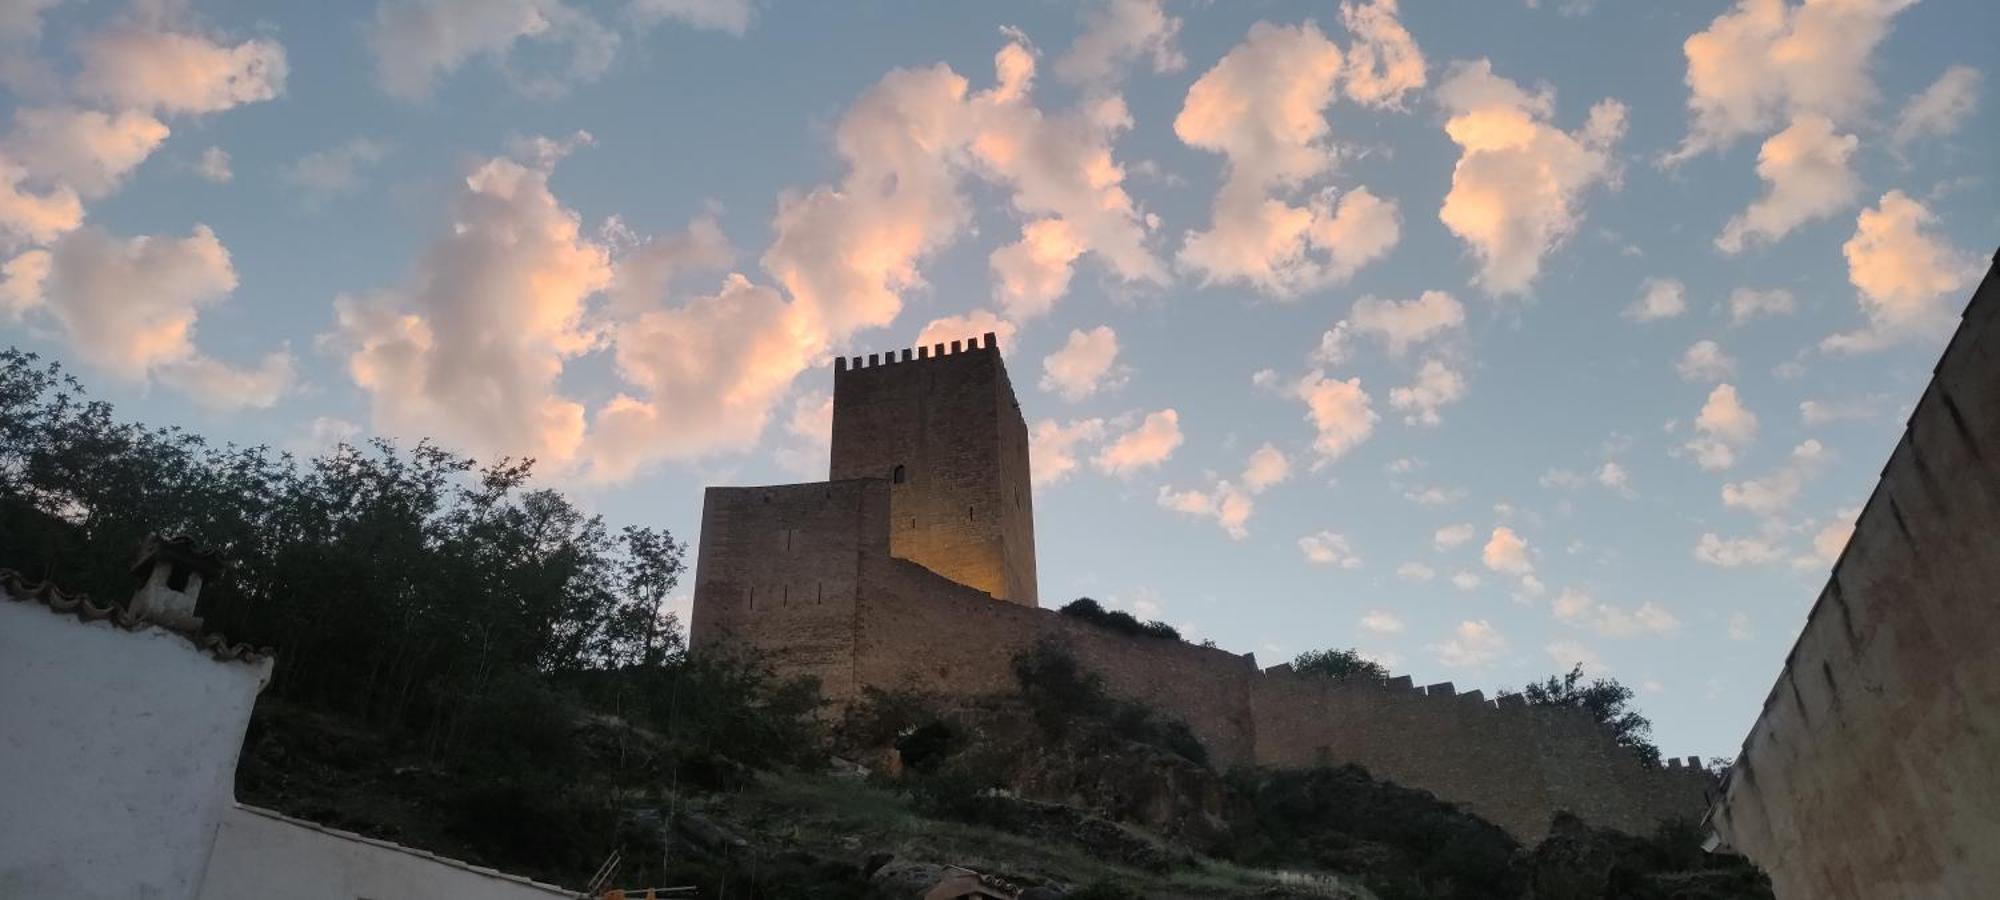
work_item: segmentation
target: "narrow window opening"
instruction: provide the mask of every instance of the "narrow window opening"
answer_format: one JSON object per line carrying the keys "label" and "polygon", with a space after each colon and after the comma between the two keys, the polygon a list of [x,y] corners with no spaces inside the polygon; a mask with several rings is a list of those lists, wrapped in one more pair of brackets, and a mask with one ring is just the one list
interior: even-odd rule
{"label": "narrow window opening", "polygon": [[170,572],[166,584],[167,588],[174,591],[186,591],[193,570],[186,566],[176,564],[171,566]]}
{"label": "narrow window opening", "polygon": [[974,508],[969,506],[968,509],[968,521],[975,519]]}
{"label": "narrow window opening", "polygon": [[789,606],[789,585],[785,585],[782,590],[781,601],[781,606]]}
{"label": "narrow window opening", "polygon": [[901,484],[906,483],[907,479],[906,467],[900,464],[894,467],[891,481],[895,484]]}
{"label": "narrow window opening", "polygon": [[747,605],[750,610],[754,611],[755,607],[755,602],[754,587],[746,588],[746,593]]}

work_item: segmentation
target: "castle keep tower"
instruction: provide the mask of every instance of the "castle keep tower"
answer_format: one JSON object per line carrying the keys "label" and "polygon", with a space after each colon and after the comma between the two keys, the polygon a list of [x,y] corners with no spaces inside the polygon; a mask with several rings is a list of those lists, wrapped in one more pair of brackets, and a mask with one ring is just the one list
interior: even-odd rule
{"label": "castle keep tower", "polygon": [[1037,593],[1028,432],[992,332],[962,348],[959,341],[863,358],[837,360],[829,479],[879,478],[890,482],[890,553],[1005,601],[1036,607]]}

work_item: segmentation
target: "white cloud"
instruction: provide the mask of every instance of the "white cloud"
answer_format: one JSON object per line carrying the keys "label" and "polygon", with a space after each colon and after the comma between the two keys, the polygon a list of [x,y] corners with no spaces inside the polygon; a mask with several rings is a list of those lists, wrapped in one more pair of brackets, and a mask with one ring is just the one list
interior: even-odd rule
{"label": "white cloud", "polygon": [[1431,426],[1441,424],[1440,409],[1463,398],[1466,390],[1464,378],[1440,359],[1427,359],[1419,370],[1413,383],[1407,386],[1392,388],[1389,395],[1390,406],[1406,413],[1405,423]]}
{"label": "white cloud", "polygon": [[1366,612],[1360,620],[1361,627],[1369,631],[1379,634],[1397,634],[1405,631],[1405,624],[1401,618],[1387,610],[1376,609]]}
{"label": "white cloud", "polygon": [[1739,287],[1733,290],[1728,300],[1728,308],[1732,324],[1742,324],[1760,315],[1767,316],[1789,315],[1796,310],[1796,299],[1791,291],[1784,289],[1757,290]]}
{"label": "white cloud", "polygon": [[1178,71],[1186,62],[1175,44],[1182,23],[1179,18],[1166,13],[1160,0],[1105,0],[1089,13],[1086,28],[1065,54],[1053,64],[1057,76],[1069,82],[1100,87],[1115,83],[1136,60],[1146,59],[1155,73]]}
{"label": "white cloud", "polygon": [[1481,558],[1485,566],[1493,571],[1516,575],[1529,575],[1534,569],[1528,557],[1527,543],[1515,532],[1506,526],[1496,526],[1492,532],[1488,541],[1482,549]]}
{"label": "white cloud", "polygon": [[[475,167],[453,199],[453,223],[426,248],[405,284],[366,296],[336,298],[337,329],[325,342],[345,354],[348,374],[372,398],[375,427],[388,433],[434,437],[480,457],[527,456],[561,470],[577,460],[585,437],[585,408],[560,392],[558,381],[565,361],[594,347],[594,338],[584,327],[586,300],[609,285],[613,273],[609,249],[583,235],[576,215],[548,190],[548,172],[506,159],[491,159]],[[617,369],[625,380],[664,393],[673,381],[719,366],[741,368],[760,355],[760,347],[737,340],[706,341],[674,330],[677,322],[731,323],[727,338],[746,338],[744,324],[778,314],[776,296],[737,280],[717,297],[633,321],[616,338]],[[622,393],[598,414],[597,465],[604,476],[628,474],[652,453],[665,451],[654,441],[701,441],[712,434],[679,434],[659,419],[662,410]],[[712,353],[716,346],[731,346],[731,353]]]}
{"label": "white cloud", "polygon": [[1462,591],[1471,591],[1476,589],[1483,583],[1483,579],[1477,574],[1466,571],[1454,573],[1450,579],[1453,586]]}
{"label": "white cloud", "polygon": [[0,3],[0,40],[31,43],[41,35],[41,16],[43,12],[61,2],[63,0],[7,0]]}
{"label": "white cloud", "polygon": [[1291,473],[1290,464],[1284,453],[1266,442],[1253,452],[1247,463],[1243,476],[1244,485],[1253,493],[1260,493],[1264,490],[1287,479]]}
{"label": "white cloud", "polygon": [[922,328],[911,342],[911,346],[949,346],[955,342],[966,342],[980,338],[987,333],[993,333],[1003,347],[1011,342],[1017,330],[1015,323],[1001,318],[989,310],[977,309],[963,315],[943,317],[931,320]]}
{"label": "white cloud", "polygon": [[[1379,339],[1391,355],[1400,357],[1411,347],[1464,328],[1465,315],[1463,306],[1447,292],[1431,290],[1412,300],[1380,300],[1367,295],[1355,302],[1348,318],[1342,323],[1354,333]],[[1322,354],[1327,354],[1327,343],[1333,332],[1322,338]],[[1340,338],[1331,338],[1337,344]]]}
{"label": "white cloud", "polygon": [[1507,647],[1507,640],[1485,620],[1467,620],[1461,622],[1442,643],[1431,646],[1442,665],[1454,668],[1472,668],[1481,667],[1498,659]]}
{"label": "white cloud", "polygon": [[721,31],[740,36],[746,32],[753,16],[753,0],[630,0],[628,9],[636,18],[648,23],[666,19],[677,21],[692,27]]}
{"label": "white cloud", "polygon": [[285,50],[275,41],[260,38],[229,45],[205,35],[149,27],[117,26],[90,35],[78,47],[82,68],[76,79],[77,93],[131,110],[195,114],[220,112],[244,104],[273,99],[283,92],[287,74]]}
{"label": "white cloud", "polygon": [[1808,439],[1795,447],[1785,465],[1763,478],[1727,483],[1721,488],[1721,498],[1726,507],[1741,509],[1761,517],[1774,518],[1786,511],[1797,498],[1806,480],[1822,471],[1831,454],[1818,440]]}
{"label": "white cloud", "polygon": [[1781,549],[1764,539],[1752,537],[1725,539],[1713,533],[1703,533],[1694,548],[1694,557],[1701,562],[1721,567],[1734,567],[1772,563],[1778,560],[1783,556]]}
{"label": "white cloud", "polygon": [[1334,462],[1371,436],[1379,415],[1373,411],[1369,397],[1361,387],[1359,377],[1343,381],[1327,377],[1323,371],[1313,370],[1294,387],[1295,395],[1305,403],[1307,410],[1306,418],[1314,424],[1317,434],[1313,445],[1322,463]]}
{"label": "white cloud", "polygon": [[1119,349],[1116,334],[1109,326],[1099,326],[1089,331],[1072,330],[1064,347],[1047,357],[1043,363],[1044,374],[1040,384],[1043,390],[1055,392],[1067,401],[1076,402],[1118,382],[1114,369]]}
{"label": "white cloud", "polygon": [[337,196],[351,193],[359,189],[363,180],[363,170],[381,162],[388,153],[387,147],[380,142],[364,137],[355,137],[329,148],[307,154],[284,168],[282,179],[302,192],[308,205],[316,205]]}
{"label": "white cloud", "polygon": [[1676,279],[1649,279],[1641,283],[1641,294],[1638,300],[1626,308],[1624,314],[1627,318],[1643,322],[1677,317],[1686,311],[1685,290],[1683,283]]}
{"label": "white cloud", "polygon": [[1712,471],[1730,468],[1734,465],[1737,451],[1754,439],[1758,426],[1757,417],[1742,404],[1733,385],[1725,383],[1719,385],[1712,390],[1695,420],[1696,435],[1682,446],[1692,454],[1703,469]]}
{"label": "white cloud", "polygon": [[[1275,194],[1300,187],[1330,170],[1337,155],[1323,111],[1333,102],[1344,70],[1355,78],[1342,51],[1311,23],[1282,27],[1259,21],[1244,40],[1191,86],[1174,125],[1177,137],[1190,146],[1222,154],[1227,159],[1223,181],[1215,196],[1209,230],[1187,233],[1177,260],[1183,269],[1201,273],[1207,283],[1242,282],[1279,298],[1348,278],[1363,265],[1386,254],[1400,239],[1400,216],[1396,204],[1359,187],[1335,200],[1324,192],[1295,207]],[[1374,36],[1363,90],[1382,104],[1394,102],[1403,91],[1391,82],[1408,76],[1388,73],[1380,64],[1406,68],[1396,48],[1416,49],[1394,20],[1394,3],[1380,2],[1351,12],[1353,22]]]}
{"label": "white cloud", "polygon": [[1730,614],[1727,620],[1727,635],[1730,640],[1743,641],[1752,639],[1755,635],[1750,618],[1744,612],[1736,611]]}
{"label": "white cloud", "polygon": [[1396,0],[1372,0],[1366,3],[1343,2],[1341,6],[1342,23],[1355,39],[1349,50],[1344,75],[1344,93],[1350,99],[1365,106],[1400,109],[1405,95],[1422,88],[1426,81],[1426,63],[1416,43],[1397,17],[1398,7]]}
{"label": "white cloud", "polygon": [[1324,530],[1299,538],[1298,544],[1307,561],[1315,565],[1332,566],[1344,569],[1357,569],[1363,564],[1345,536],[1329,530]]}
{"label": "white cloud", "polygon": [[1783,0],[1739,0],[1734,8],[1716,17],[1705,30],[1688,38],[1683,47],[1688,63],[1690,134],[1667,161],[1675,162],[1712,149],[1724,147],[1743,135],[1767,132],[1781,122],[1812,114],[1837,122],[1851,121],[1876,98],[1870,75],[1870,56],[1888,30],[1889,19],[1915,0],[1811,0],[1795,5]]}
{"label": "white cloud", "polygon": [[1454,63],[1437,93],[1449,116],[1444,129],[1463,152],[1454,169],[1452,186],[1439,212],[1439,219],[1474,250],[1482,262],[1478,282],[1491,294],[1526,293],[1539,272],[1542,258],[1567,238],[1581,219],[1579,200],[1589,187],[1616,179],[1612,150],[1625,131],[1625,107],[1615,100],[1602,101],[1592,108],[1586,124],[1573,134],[1549,124],[1555,107],[1552,89],[1529,95],[1513,82],[1493,74],[1489,60]]}
{"label": "white cloud", "polygon": [[1436,569],[1422,563],[1412,561],[1404,563],[1397,568],[1396,574],[1406,580],[1416,582],[1428,582],[1435,578],[1437,574]]}
{"label": "white cloud", "polygon": [[1892,146],[1900,150],[1920,139],[1928,137],[1944,137],[1955,133],[1971,115],[1978,104],[1982,77],[1979,71],[1967,65],[1955,65],[1950,67],[1930,86],[1910,99],[1898,115],[1891,137]]}
{"label": "white cloud", "polygon": [[1193,489],[1178,491],[1166,486],[1161,487],[1158,494],[1159,506],[1185,514],[1214,519],[1232,539],[1241,540],[1248,536],[1247,523],[1254,510],[1254,502],[1249,493],[1226,481],[1219,481],[1207,490]]}
{"label": "white cloud", "polygon": [[1465,498],[1466,492],[1461,488],[1449,488],[1437,485],[1418,485],[1405,489],[1402,495],[1404,499],[1422,506],[1440,506],[1454,503]]}
{"label": "white cloud", "polygon": [[[376,79],[383,91],[403,100],[428,98],[438,81],[478,57],[499,67],[523,94],[544,98],[559,95],[574,85],[594,81],[608,70],[619,42],[616,34],[584,12],[559,0],[380,0],[366,38],[374,58]],[[514,57],[518,43],[528,40],[550,51],[533,55],[554,59],[546,71],[524,71]]]}
{"label": "white cloud", "polygon": [[1804,115],[1764,142],[1758,158],[1757,173],[1768,184],[1766,194],[1728,222],[1714,244],[1725,253],[1735,254],[1758,242],[1773,243],[1804,223],[1831,215],[1852,203],[1860,184],[1850,165],[1859,141],[1853,134],[1837,134],[1831,121],[1819,115]]}
{"label": "white cloud", "polygon": [[1434,546],[1440,551],[1454,548],[1471,540],[1476,534],[1476,528],[1471,523],[1458,523],[1438,528],[1434,534]]}
{"label": "white cloud", "polygon": [[1859,511],[1854,509],[1842,509],[1814,533],[1809,552],[1794,557],[1792,563],[1795,569],[1807,571],[1824,569],[1833,565],[1840,557],[1853,533],[1855,519]]}
{"label": "white cloud", "polygon": [[806,477],[825,474],[830,450],[833,404],[831,394],[821,389],[803,393],[794,399],[783,424],[791,443],[776,449],[774,456],[778,463],[787,470]]}
{"label": "white cloud", "polygon": [[203,151],[195,168],[196,173],[204,179],[213,183],[226,183],[232,180],[233,174],[230,165],[230,155],[219,146],[210,146]]}
{"label": "white cloud", "polygon": [[1573,588],[1564,588],[1552,602],[1551,608],[1555,618],[1569,625],[1589,629],[1604,637],[1627,638],[1643,634],[1666,635],[1679,631],[1680,623],[1668,610],[1648,600],[1635,609],[1599,602],[1584,592]]}
{"label": "white cloud", "polygon": [[1718,382],[1726,379],[1735,373],[1736,363],[1715,341],[1703,339],[1690,346],[1684,353],[1675,367],[1681,378],[1693,382]]}
{"label": "white cloud", "polygon": [[1597,651],[1587,645],[1572,639],[1559,639],[1546,645],[1545,650],[1556,665],[1566,670],[1573,666],[1581,665],[1586,674],[1595,677],[1601,676],[1608,672],[1609,668]]}
{"label": "white cloud", "polygon": [[1881,415],[1882,395],[1871,395],[1859,397],[1839,397],[1822,400],[1805,400],[1799,405],[1801,422],[1810,428],[1845,421],[1868,421]]}
{"label": "white cloud", "polygon": [[132,109],[111,113],[70,107],[28,108],[14,110],[12,126],[0,148],[0,155],[32,173],[38,181],[56,188],[69,188],[84,199],[96,199],[112,193],[170,134],[168,126],[152,116]]}
{"label": "white cloud", "polygon": [[1037,422],[1030,435],[1031,458],[1033,462],[1033,483],[1037,487],[1058,482],[1079,468],[1079,447],[1100,441],[1106,432],[1105,423],[1098,417],[1061,423],[1049,418]]}
{"label": "white cloud", "polygon": [[6,304],[17,317],[47,317],[84,362],[139,384],[157,377],[206,406],[222,410],[270,406],[292,385],[294,364],[288,351],[272,352],[251,368],[237,369],[203,354],[194,341],[200,311],[223,301],[238,285],[229,253],[210,228],[198,224],[186,238],[151,236],[122,239],[90,226],[66,233],[45,251],[36,250],[15,259],[6,266]]}
{"label": "white cloud", "polygon": [[0,157],[0,250],[12,249],[23,243],[44,244],[81,224],[83,217],[82,203],[75,190],[63,185],[54,185],[40,192],[22,183],[30,176],[25,170]]}
{"label": "white cloud", "polygon": [[1629,480],[1629,475],[1625,469],[1615,461],[1607,461],[1601,465],[1595,474],[1595,478],[1599,484],[1608,489],[1619,492],[1627,497],[1632,496]]}
{"label": "white cloud", "polygon": [[1866,327],[1826,338],[1821,348],[1836,352],[1860,352],[1879,349],[1904,340],[1933,338],[1949,332],[1956,296],[1978,276],[1979,261],[1929,230],[1937,219],[1926,207],[1898,191],[1889,191],[1873,209],[1865,209],[1858,215],[1855,234],[1843,245],[1851,282],[1858,289],[1861,308],[1868,321]]}
{"label": "white cloud", "polygon": [[1110,441],[1095,456],[1093,461],[1098,470],[1123,477],[1148,468],[1155,468],[1168,459],[1183,442],[1176,409],[1166,409],[1147,414],[1139,425]]}

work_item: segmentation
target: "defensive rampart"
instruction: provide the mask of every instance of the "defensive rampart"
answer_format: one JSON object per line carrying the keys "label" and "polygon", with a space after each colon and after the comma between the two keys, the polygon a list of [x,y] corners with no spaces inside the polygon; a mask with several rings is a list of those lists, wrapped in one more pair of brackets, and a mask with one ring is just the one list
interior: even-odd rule
{"label": "defensive rampart", "polygon": [[1556,810],[1569,810],[1596,824],[1644,833],[1662,819],[1699,817],[1711,779],[1693,760],[1648,768],[1589,720],[1566,712],[1526,707],[1517,697],[1490,702],[1477,692],[1458,694],[1447,683],[1418,691],[1403,677],[1384,685],[1344,683],[1293,674],[1286,665],[1260,672],[1253,657],[1173,640],[1123,635],[1056,612],[1002,601],[889,553],[889,482],[876,478],[816,484],[708,490],[704,512],[692,633],[697,650],[740,642],[755,648],[780,672],[816,676],[830,701],[844,704],[869,686],[964,699],[1014,694],[1013,658],[1043,640],[1059,641],[1114,692],[1186,721],[1218,766],[1360,764],[1375,774],[1464,805],[1527,841],[1540,838]]}
{"label": "defensive rampart", "polygon": [[2000,882],[2000,666],[2000,295],[1997,257],[1911,417],[1747,739],[1709,819],[1719,839],[1750,857],[1770,874],[1779,898],[1989,897]]}

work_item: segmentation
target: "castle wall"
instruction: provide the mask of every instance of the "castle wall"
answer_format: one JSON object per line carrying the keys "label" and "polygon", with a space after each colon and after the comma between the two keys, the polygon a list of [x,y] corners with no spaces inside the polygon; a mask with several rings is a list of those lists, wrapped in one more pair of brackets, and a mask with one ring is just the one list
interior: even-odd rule
{"label": "castle wall", "polygon": [[1718,837],[1766,869],[1780,898],[1985,897],[2000,880],[2000,662],[2000,426],[2000,275],[1989,271],[1900,440],[1739,755],[1709,821]]}
{"label": "castle wall", "polygon": [[863,559],[888,558],[889,482],[872,479],[851,480],[767,487],[709,488],[705,494],[690,630],[691,648],[698,651],[733,643],[759,648],[775,671],[818,678],[824,695],[837,702],[855,696],[856,603]]}
{"label": "castle wall", "polygon": [[856,360],[852,366],[843,358],[836,367],[830,469],[831,479],[878,478],[891,482],[891,553],[1000,599],[1035,606],[1036,590],[1027,430],[993,335],[987,334],[983,343],[940,345]]}
{"label": "castle wall", "polygon": [[1016,694],[1012,657],[1046,638],[1063,642],[1084,666],[1102,675],[1111,693],[1142,702],[1187,722],[1220,767],[1244,763],[1252,759],[1255,727],[1249,716],[1248,683],[1256,674],[1254,659],[1178,641],[1118,635],[1053,611],[1001,603],[900,559],[865,562],[866,579],[858,618],[857,675],[862,683],[884,688],[905,688],[938,695],[971,697]]}
{"label": "castle wall", "polygon": [[1338,681],[1294,674],[1281,665],[1252,680],[1251,696],[1256,726],[1258,764],[1281,767],[1352,763],[1405,786],[1424,789],[1463,806],[1528,842],[1540,839],[1557,810],[1567,810],[1596,825],[1648,834],[1662,819],[1699,817],[1709,776],[1674,759],[1672,768],[1648,768],[1589,719],[1568,711],[1532,708],[1514,697],[1496,705],[1477,691],[1458,695],[1448,683],[1418,690],[1401,677],[1386,684]]}

